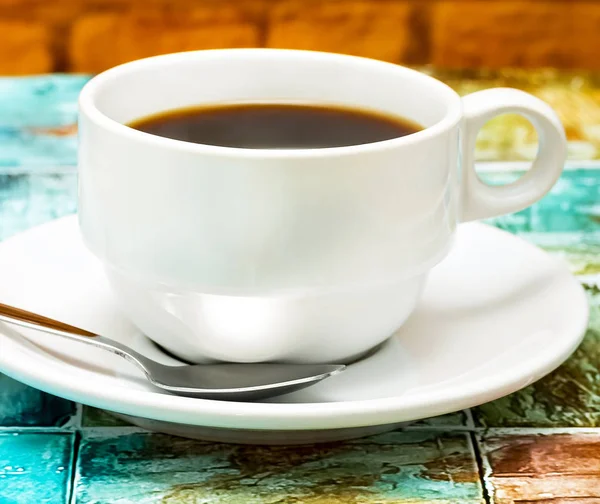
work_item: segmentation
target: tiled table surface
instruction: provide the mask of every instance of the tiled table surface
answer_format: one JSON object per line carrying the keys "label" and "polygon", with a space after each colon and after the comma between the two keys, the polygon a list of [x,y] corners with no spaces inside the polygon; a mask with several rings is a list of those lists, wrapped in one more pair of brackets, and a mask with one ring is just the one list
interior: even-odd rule
{"label": "tiled table surface", "polygon": [[[567,260],[587,290],[592,310],[590,326],[583,344],[561,368],[523,391],[474,409],[420,422],[403,430],[351,442],[315,446],[270,448],[210,444],[145,432],[122,423],[108,414],[44,394],[0,375],[0,504],[75,503],[247,503],[476,503],[600,503],[600,160],[600,105],[600,81],[593,75],[512,72],[492,75],[440,75],[461,92],[502,84],[521,87],[540,95],[558,109],[566,125],[570,141],[570,160],[567,171],[550,195],[531,209],[495,220],[496,225],[519,234]],[[87,77],[52,76],[18,79],[0,79],[0,239],[35,225],[76,211],[75,135],[76,97]],[[488,126],[479,139],[479,159],[486,161],[513,161],[527,159],[535,150],[535,136],[525,122],[505,117]],[[495,184],[514,179],[522,165],[484,164],[484,176]]]}

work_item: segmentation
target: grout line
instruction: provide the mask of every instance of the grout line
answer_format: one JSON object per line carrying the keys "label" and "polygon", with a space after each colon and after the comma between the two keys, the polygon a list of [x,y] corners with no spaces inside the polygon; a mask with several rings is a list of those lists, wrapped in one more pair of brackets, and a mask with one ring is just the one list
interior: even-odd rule
{"label": "grout line", "polygon": [[573,435],[580,434],[593,434],[600,435],[600,427],[502,427],[476,426],[471,423],[472,419],[467,418],[467,425],[442,425],[408,424],[399,429],[406,431],[416,431],[461,432],[469,432],[486,437],[495,436],[545,435],[562,434],[569,434]]}
{"label": "grout line", "polygon": [[[399,429],[403,431],[423,432],[427,431],[443,433],[466,433],[487,438],[498,436],[552,435],[595,435],[600,436],[600,427],[476,427],[471,424],[472,420],[469,410],[465,410],[467,417],[467,425],[422,425],[409,424]],[[17,426],[10,427],[4,426],[0,427],[0,435],[37,434],[72,434],[80,437],[85,434],[87,436],[109,437],[140,433],[152,434],[156,432],[135,426],[97,426],[83,427],[73,425],[61,427]]]}
{"label": "grout line", "polygon": [[65,423],[62,428],[80,429],[82,425],[82,415],[83,407],[81,403],[75,403],[75,412]]}
{"label": "grout line", "polygon": [[439,426],[428,424],[408,424],[401,429],[405,430],[421,431],[426,430],[441,430],[451,432],[467,432],[480,430],[482,429],[476,427],[471,410],[469,408],[464,410],[460,411],[465,417],[466,421],[464,425],[437,425]]}
{"label": "grout line", "polygon": [[473,428],[467,425],[426,425],[422,424],[418,425],[410,424],[400,428],[405,431],[426,431],[447,432],[451,433],[458,432],[470,432],[474,430]]}
{"label": "grout line", "polygon": [[79,455],[81,444],[81,432],[76,431],[72,434],[74,435],[73,448],[71,454],[71,469],[69,481],[67,485],[68,496],[66,502],[69,504],[76,504],[77,495],[77,488]]}
{"label": "grout line", "polygon": [[471,446],[477,467],[484,500],[487,504],[493,504],[494,501],[493,496],[493,487],[488,487],[488,478],[492,472],[487,458],[483,456],[477,433],[473,432],[470,435]]}
{"label": "grout line", "polygon": [[462,411],[466,417],[466,426],[473,430],[477,429],[475,422],[471,407],[466,409]]}

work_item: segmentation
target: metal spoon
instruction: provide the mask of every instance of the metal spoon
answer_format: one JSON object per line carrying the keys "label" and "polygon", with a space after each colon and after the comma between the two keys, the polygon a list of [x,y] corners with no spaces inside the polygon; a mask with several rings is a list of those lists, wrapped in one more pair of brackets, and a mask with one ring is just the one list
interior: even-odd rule
{"label": "metal spoon", "polygon": [[257,400],[284,394],[310,386],[343,370],[345,365],[295,364],[276,364],[270,363],[248,364],[207,364],[172,366],[161,364],[138,353],[125,345],[105,337],[40,315],[0,303],[0,321],[48,333],[89,344],[109,351],[133,363],[143,371],[150,383],[157,387],[177,395],[208,399],[246,401]]}

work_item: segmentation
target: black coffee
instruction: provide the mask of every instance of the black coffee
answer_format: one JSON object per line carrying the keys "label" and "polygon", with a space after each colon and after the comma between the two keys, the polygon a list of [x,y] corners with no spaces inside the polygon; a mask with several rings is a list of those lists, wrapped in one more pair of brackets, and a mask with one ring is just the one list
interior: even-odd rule
{"label": "black coffee", "polygon": [[128,126],[144,132],[173,139],[208,145],[256,149],[297,149],[351,146],[398,138],[422,130],[420,126],[401,118],[366,110],[333,106],[290,104],[234,104],[173,110],[134,121]]}

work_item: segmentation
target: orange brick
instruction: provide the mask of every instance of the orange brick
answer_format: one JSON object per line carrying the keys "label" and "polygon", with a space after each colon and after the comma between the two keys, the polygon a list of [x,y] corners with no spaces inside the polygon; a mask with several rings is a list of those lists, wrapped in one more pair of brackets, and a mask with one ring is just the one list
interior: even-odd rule
{"label": "orange brick", "polygon": [[0,23],[0,73],[6,75],[41,73],[51,72],[53,68],[53,61],[51,49],[51,39],[49,29],[41,23],[21,21],[3,20]]}
{"label": "orange brick", "polygon": [[572,43],[570,39],[574,34],[572,30],[572,1],[563,2],[550,0],[523,1],[441,0],[434,8],[431,31],[432,35],[432,59],[434,64],[451,67],[533,67],[548,66],[563,67],[572,65]]}
{"label": "orange brick", "polygon": [[234,47],[252,47],[260,44],[260,29],[252,19],[247,19],[243,13],[232,7],[205,7],[190,9],[160,9],[128,12],[120,14],[115,13],[87,15],[76,21],[73,27],[69,47],[70,70],[81,72],[97,72],[120,63],[153,55],[189,50]]}
{"label": "orange brick", "polygon": [[289,0],[271,8],[267,38],[267,47],[319,50],[370,57],[395,62],[414,60],[414,36],[410,27],[413,10],[413,3],[404,1],[350,0],[341,1],[333,0],[318,2],[303,0]]}
{"label": "orange brick", "polygon": [[568,41],[570,48],[571,62],[571,66],[575,68],[596,69],[600,69],[600,58],[598,50],[600,46],[600,4],[593,2],[578,1],[571,4],[570,10],[571,24],[570,34]]}
{"label": "orange brick", "polygon": [[[28,18],[52,22],[70,20],[79,15],[97,13],[122,12],[133,9],[149,9],[164,8],[170,10],[188,10],[199,6],[217,10],[222,9],[224,2],[220,0],[92,0],[0,0],[0,18],[6,16]],[[269,0],[233,0],[236,10],[249,14],[255,14],[263,12]]]}

